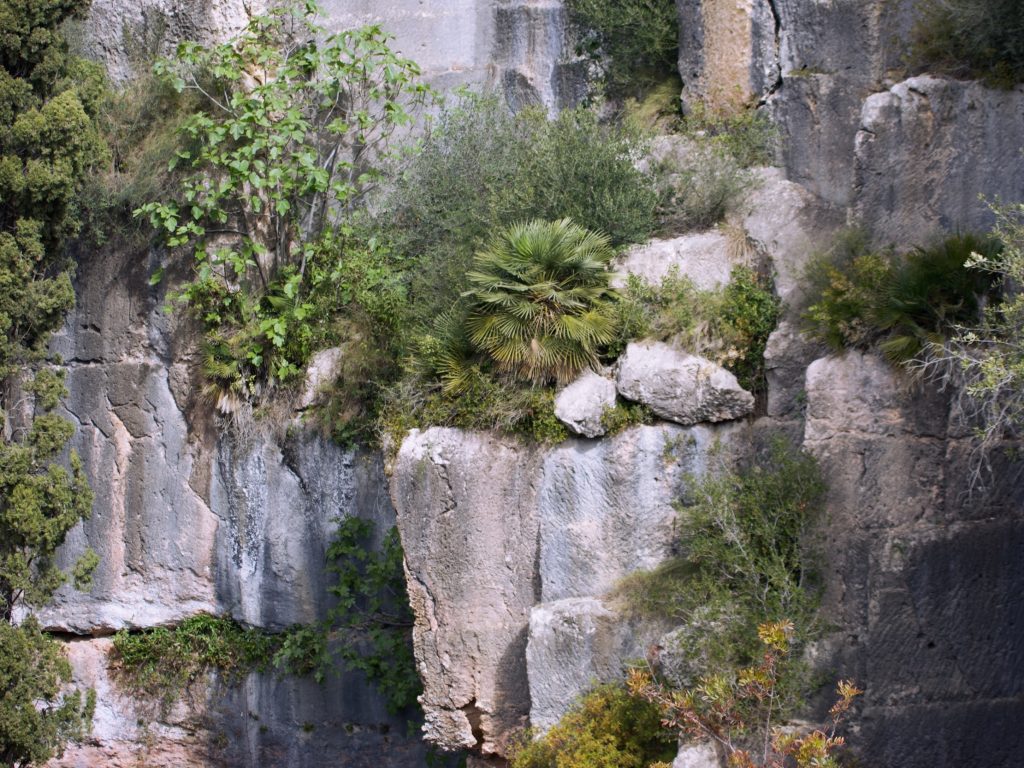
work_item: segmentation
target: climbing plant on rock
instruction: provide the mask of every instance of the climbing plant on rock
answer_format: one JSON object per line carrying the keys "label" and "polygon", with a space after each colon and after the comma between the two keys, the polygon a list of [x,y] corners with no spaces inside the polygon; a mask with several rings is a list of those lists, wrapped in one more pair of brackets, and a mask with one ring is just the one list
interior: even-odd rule
{"label": "climbing plant on rock", "polygon": [[310,0],[287,4],[253,19],[235,39],[209,48],[192,42],[180,46],[174,59],[157,64],[157,72],[179,89],[199,93],[203,106],[185,122],[175,165],[183,174],[175,199],[149,202],[136,212],[146,214],[171,248],[183,248],[191,258],[192,277],[177,294],[202,323],[206,333],[207,372],[222,410],[229,411],[264,385],[295,378],[311,353],[309,327],[321,320],[309,295],[330,271],[317,267],[325,253],[324,235],[348,232],[346,222],[361,200],[381,180],[381,165],[395,157],[392,139],[429,97],[429,89],[417,81],[419,66],[390,49],[388,36],[376,25],[329,35],[316,21],[319,7]]}

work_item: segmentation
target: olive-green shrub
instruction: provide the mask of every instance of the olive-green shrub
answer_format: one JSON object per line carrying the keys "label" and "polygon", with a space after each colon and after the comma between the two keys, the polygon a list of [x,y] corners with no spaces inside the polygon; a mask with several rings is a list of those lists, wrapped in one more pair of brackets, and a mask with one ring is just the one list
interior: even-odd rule
{"label": "olive-green shrub", "polygon": [[996,240],[968,234],[952,236],[931,247],[916,249],[902,256],[869,248],[863,236],[853,233],[842,237],[829,254],[813,259],[806,274],[811,302],[804,314],[805,331],[837,351],[847,348],[868,348],[875,344],[893,364],[906,364],[926,354],[930,344],[940,344],[955,327],[977,322],[982,299],[991,289],[993,276],[966,266],[975,252],[993,258],[1001,248]]}
{"label": "olive-green shrub", "polygon": [[607,684],[598,687],[581,698],[565,716],[538,740],[526,740],[512,753],[511,768],[646,768],[653,762],[671,760],[676,750],[676,742],[662,726],[658,705],[632,695],[621,685]]}
{"label": "olive-green shrub", "polygon": [[915,70],[934,71],[964,77],[981,77],[991,84],[1006,87],[1024,81],[1024,5],[1018,0],[920,0],[918,12],[918,20],[913,31],[910,61]]}

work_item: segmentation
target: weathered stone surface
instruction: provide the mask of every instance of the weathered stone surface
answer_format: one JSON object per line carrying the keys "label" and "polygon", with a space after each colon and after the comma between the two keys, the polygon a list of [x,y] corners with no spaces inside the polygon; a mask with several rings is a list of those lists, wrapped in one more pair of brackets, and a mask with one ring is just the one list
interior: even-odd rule
{"label": "weathered stone surface", "polygon": [[572,440],[551,449],[545,456],[539,493],[541,598],[544,603],[575,597],[600,596],[612,589],[621,578],[636,570],[653,568],[670,554],[677,512],[672,504],[679,498],[684,477],[703,473],[712,444],[733,433],[733,426],[681,428],[673,425],[639,426],[593,444]]}
{"label": "weathered stone surface", "polygon": [[657,415],[684,425],[731,420],[747,415],[753,410],[754,397],[741,388],[733,375],[711,361],[681,352],[666,344],[658,342],[630,343],[619,362],[617,389],[623,397],[649,406]]}
{"label": "weathered stone surface", "polygon": [[[823,533],[827,573],[823,612],[841,628],[821,644],[820,666],[835,669],[837,676],[854,678],[866,691],[857,749],[875,762],[920,768],[937,762],[974,763],[1010,768],[1016,759],[1017,736],[1010,751],[992,750],[979,758],[978,736],[992,726],[986,718],[1019,718],[1024,677],[1015,661],[1023,652],[1020,634],[1010,628],[1024,620],[1024,599],[1020,587],[1024,576],[1017,554],[1024,539],[1024,485],[1019,480],[1024,467],[1019,460],[1002,466],[991,493],[968,496],[962,492],[969,470],[966,440],[948,435],[946,396],[925,386],[912,387],[877,357],[850,353],[814,362],[807,371],[808,404],[805,447],[818,458],[829,486]],[[895,729],[907,729],[915,743],[911,749]],[[942,739],[929,740],[924,734],[941,727]]]}
{"label": "weathered stone surface", "polygon": [[768,386],[767,413],[769,417],[780,418],[800,414],[806,401],[806,394],[804,390],[806,368],[820,353],[820,345],[807,339],[800,331],[796,321],[784,319],[768,338],[764,354],[766,378]]}
{"label": "weathered stone surface", "polygon": [[539,599],[537,559],[538,531],[537,497],[541,457],[539,451],[494,436],[433,427],[423,432],[412,431],[403,442],[394,465],[391,488],[405,551],[410,599],[416,618],[414,634],[417,661],[424,684],[425,737],[446,749],[475,748],[485,755],[505,753],[507,737],[526,724],[531,702],[524,668],[529,610]]}
{"label": "weathered stone surface", "polygon": [[939,232],[988,230],[994,220],[986,202],[979,196],[1011,202],[1024,200],[1024,104],[1024,86],[1011,90],[988,89],[980,83],[921,76],[901,82],[884,92],[870,96],[864,103],[856,145],[854,219],[864,223],[878,243],[907,247],[927,243]]}
{"label": "weathered stone surface", "polygon": [[333,383],[339,374],[344,352],[341,347],[332,347],[318,352],[314,354],[307,368],[302,394],[296,406],[299,410],[307,408],[315,403],[325,388]]}
{"label": "weathered stone surface", "polygon": [[536,606],[530,611],[529,638],[526,656],[531,698],[530,723],[533,728],[543,731],[554,725],[566,712],[567,704],[572,702],[583,692],[597,684],[621,679],[623,666],[628,659],[642,657],[644,650],[644,641],[637,631],[600,600],[593,598],[571,598]]}
{"label": "weathered stone surface", "polygon": [[717,111],[734,111],[758,99],[777,83],[779,72],[777,33],[771,0],[676,0],[680,26],[679,71],[683,81],[684,108],[699,102]]}
{"label": "weathered stone surface", "polygon": [[96,690],[98,704],[87,743],[72,746],[62,758],[48,762],[49,768],[94,768],[101,766],[132,768],[143,765],[159,768],[240,768],[244,766],[295,766],[306,768],[335,764],[341,754],[345,765],[361,768],[384,765],[423,766],[426,748],[419,740],[406,738],[406,719],[388,714],[380,698],[369,691],[356,672],[329,676],[322,685],[314,680],[255,673],[238,682],[225,683],[212,676],[194,682],[169,709],[137,692],[125,692],[108,667],[111,639],[72,640],[66,647],[75,685]]}
{"label": "weathered stone surface", "polygon": [[713,290],[729,282],[731,270],[745,261],[742,250],[733,247],[728,236],[717,230],[691,234],[669,239],[657,239],[627,249],[616,263],[616,274],[612,281],[613,287],[620,289],[625,287],[628,275],[636,275],[649,285],[656,286],[671,274],[691,280],[696,288],[703,290]]}
{"label": "weathered stone surface", "polygon": [[577,380],[560,391],[555,399],[554,410],[556,417],[578,435],[593,438],[604,434],[606,430],[602,423],[604,413],[615,406],[616,391],[614,382],[587,368]]}
{"label": "weathered stone surface", "polygon": [[[563,636],[555,630],[578,620],[602,638],[633,637],[639,643],[649,634],[623,630],[618,619],[585,598],[598,599],[628,573],[656,565],[670,552],[674,507],[685,476],[704,472],[712,444],[735,445],[743,427],[736,425],[684,428],[668,424],[636,427],[602,441],[571,440],[547,450],[483,434],[436,428],[412,432],[404,439],[394,466],[391,486],[406,556],[408,587],[416,618],[414,637],[424,688],[427,739],[446,747],[471,747],[484,755],[503,755],[514,729],[525,726],[536,696],[546,697],[538,715],[547,722],[563,713],[595,674],[605,674],[627,657],[634,646],[600,639],[602,651],[581,658],[544,693],[532,691],[531,680],[540,685],[563,648],[586,642],[587,633]],[[531,662],[526,650],[531,611],[541,603],[561,617],[549,629]],[[653,639],[665,631],[664,626],[649,636]],[[553,691],[567,693],[559,702]]]}
{"label": "weathered stone surface", "polygon": [[[586,93],[586,63],[573,56],[564,6],[559,0],[517,0],[508,3],[489,0],[455,0],[451,2],[426,2],[414,0],[386,3],[375,0],[323,0],[323,25],[333,32],[378,23],[395,38],[394,48],[419,63],[428,82],[445,91],[463,85],[484,86],[499,90],[514,108],[536,103],[551,109],[578,102]],[[147,66],[153,53],[167,55],[183,40],[221,41],[245,26],[249,13],[261,13],[268,4],[267,0],[216,0],[212,4],[191,0],[96,0],[84,27],[83,44],[87,52],[105,63],[115,80],[125,80]]]}
{"label": "weathered stone surface", "polygon": [[267,4],[261,0],[144,0],[132,2],[125,0],[96,0],[92,4],[84,26],[83,45],[87,54],[103,63],[114,81],[124,81],[146,67],[153,55],[170,55],[179,41],[190,40],[209,42],[226,39],[246,25],[250,11],[257,12]]}
{"label": "weathered stone surface", "polygon": [[787,180],[780,169],[756,169],[757,183],[751,188],[735,221],[770,259],[775,277],[775,290],[788,310],[797,311],[804,300],[804,284],[803,275],[806,263],[813,254],[827,248],[835,231],[845,222],[843,212],[823,203],[800,185]]}
{"label": "weathered stone surface", "polygon": [[721,764],[714,746],[709,742],[704,742],[697,744],[687,744],[680,747],[678,754],[672,764],[672,768],[719,768]]}

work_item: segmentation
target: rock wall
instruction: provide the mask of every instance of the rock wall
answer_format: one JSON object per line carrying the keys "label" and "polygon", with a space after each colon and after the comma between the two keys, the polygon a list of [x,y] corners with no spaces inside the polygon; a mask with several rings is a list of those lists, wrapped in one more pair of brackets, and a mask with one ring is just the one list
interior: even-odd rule
{"label": "rock wall", "polygon": [[[714,108],[731,110],[738,103],[759,104],[769,111],[780,130],[782,161],[788,179],[801,185],[826,204],[848,212],[850,221],[867,227],[881,244],[895,243],[902,248],[925,243],[939,231],[987,229],[993,218],[980,197],[1024,200],[1021,148],[1024,143],[1024,122],[1021,118],[1022,87],[1009,91],[989,89],[977,83],[926,77],[906,78],[905,64],[916,13],[915,0],[742,0],[677,0],[681,26],[680,71],[684,81],[683,100],[704,99]],[[726,49],[728,66],[720,63]]]}
{"label": "rock wall", "polygon": [[425,688],[426,738],[448,749],[470,748],[485,756],[502,757],[515,733],[529,724],[544,727],[558,720],[572,700],[596,681],[617,678],[626,659],[638,657],[667,627],[638,626],[619,616],[607,597],[620,578],[633,571],[652,567],[668,556],[683,477],[704,473],[715,450],[724,462],[727,445],[738,442],[742,428],[728,426],[683,428],[667,424],[633,429],[600,441],[572,439],[548,450],[486,435],[439,428],[411,432],[402,444],[394,465],[391,487],[405,549],[410,594],[416,617],[414,633],[417,660]]}
{"label": "rock wall", "polygon": [[827,574],[823,615],[838,626],[818,650],[820,665],[837,676],[853,677],[866,691],[852,741],[873,765],[909,768],[942,765],[973,765],[1003,768],[1018,764],[1024,738],[1012,724],[1024,719],[1024,638],[1017,629],[1024,620],[1024,563],[1020,556],[1024,535],[1024,463],[998,456],[993,485],[985,493],[968,491],[970,435],[954,420],[945,393],[904,380],[878,357],[849,353],[843,357],[819,359],[808,368],[805,448],[818,458],[829,484],[825,534]]}
{"label": "rock wall", "polygon": [[[551,110],[579,102],[586,94],[586,64],[574,55],[572,35],[561,0],[400,0],[392,3],[379,0],[322,0],[323,25],[333,31],[377,23],[395,38],[395,49],[419,63],[428,82],[444,91],[465,85],[499,89],[513,107],[539,103]],[[125,80],[146,66],[154,54],[168,55],[183,40],[215,41],[224,39],[244,27],[250,14],[260,13],[270,4],[265,0],[216,0],[212,3],[193,0],[95,0],[81,35],[83,50],[105,63],[115,80]]]}
{"label": "rock wall", "polygon": [[272,630],[323,619],[328,606],[324,556],[340,518],[356,515],[373,521],[380,535],[394,525],[394,511],[387,493],[380,457],[341,449],[294,422],[275,431],[264,426],[229,430],[214,415],[194,384],[194,354],[184,319],[163,312],[165,296],[146,281],[152,265],[147,254],[122,244],[78,255],[77,306],[53,345],[68,367],[67,413],[78,426],[72,445],[81,454],[96,497],[92,519],[72,532],[61,555],[69,565],[88,544],[101,555],[93,587],[86,595],[65,587],[39,617],[47,628],[76,638],[68,646],[78,682],[98,689],[98,712],[89,743],[69,750],[59,766],[134,765],[137,752],[152,766],[321,766],[344,754],[347,765],[422,766],[426,747],[402,717],[388,715],[381,698],[358,673],[328,677],[326,682],[253,674],[237,685],[213,682],[195,687],[183,705],[165,715],[158,708],[129,698],[113,683],[106,665],[112,631],[169,625],[201,611],[230,615],[247,624]]}

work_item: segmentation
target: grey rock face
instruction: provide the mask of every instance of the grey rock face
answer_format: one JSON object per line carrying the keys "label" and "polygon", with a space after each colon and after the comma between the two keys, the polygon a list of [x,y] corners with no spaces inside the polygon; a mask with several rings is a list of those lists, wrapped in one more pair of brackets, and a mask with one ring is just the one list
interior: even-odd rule
{"label": "grey rock face", "polygon": [[681,746],[671,768],[718,768],[721,764],[714,746],[709,741],[697,744],[689,744]]}
{"label": "grey rock face", "polygon": [[[876,357],[851,353],[814,362],[807,372],[808,405],[805,447],[818,458],[829,486],[824,532],[827,573],[823,613],[843,629],[830,636],[819,650],[821,664],[841,677],[853,677],[866,691],[857,748],[874,763],[922,768],[941,762],[1009,767],[1016,762],[1022,736],[1004,726],[1024,716],[1024,676],[1015,660],[1024,650],[1017,626],[1024,616],[1023,572],[1018,554],[1024,538],[1022,462],[1002,459],[990,494],[969,496],[965,491],[970,446],[947,427],[948,406],[942,393],[910,386]],[[978,741],[993,735],[1002,723],[1008,749],[992,749]]]}
{"label": "grey rock face", "polygon": [[111,78],[120,82],[140,73],[155,55],[165,56],[172,54],[177,43],[187,40],[210,42],[224,40],[245,27],[251,12],[260,12],[267,4],[262,0],[170,0],[96,0],[92,4],[84,25],[83,44],[87,54],[103,63]]}
{"label": "grey rock face", "polygon": [[681,352],[661,342],[630,343],[619,362],[617,389],[623,397],[647,405],[659,416],[684,425],[736,419],[751,413],[754,403],[753,396],[741,388],[733,375],[711,361]]}
{"label": "grey rock face", "polygon": [[723,2],[719,0],[676,0],[680,25],[679,71],[683,81],[683,105],[702,102],[716,110],[736,109],[766,93],[778,80],[779,66],[776,23],[771,0],[745,0],[741,2]]}
{"label": "grey rock face", "polygon": [[525,675],[525,656],[529,611],[540,595],[537,574],[538,519],[536,500],[540,462],[540,452],[492,436],[432,427],[424,432],[413,431],[403,442],[394,465],[391,488],[406,556],[409,595],[416,619],[414,634],[417,661],[424,684],[425,737],[445,749],[476,748],[483,754],[505,754],[507,737],[527,723],[530,696]]}
{"label": "grey rock face", "polygon": [[628,275],[635,275],[650,285],[658,285],[671,274],[691,280],[696,288],[703,290],[713,290],[729,282],[731,269],[743,263],[742,254],[737,254],[726,235],[716,230],[691,234],[665,240],[656,239],[641,245],[633,246],[626,250],[616,265],[617,273],[612,282],[613,287],[620,289],[625,287]]}
{"label": "grey rock face", "polygon": [[835,232],[845,221],[842,212],[822,202],[799,184],[787,180],[781,170],[764,168],[755,170],[757,182],[747,194],[740,214],[736,217],[737,223],[770,259],[774,272],[775,290],[787,309],[798,309],[805,297],[803,274],[807,262],[812,255],[827,248]]}
{"label": "grey rock face", "polygon": [[994,219],[980,193],[989,199],[1024,200],[1024,157],[1019,150],[1024,144],[1024,86],[1011,90],[992,90],[977,82],[964,82],[924,76],[902,81],[885,92],[872,95],[864,103],[855,146],[855,180],[857,193],[852,216],[866,225],[879,243],[909,246],[928,243],[938,231],[987,231]]}
{"label": "grey rock face", "polygon": [[576,434],[591,438],[605,434],[606,430],[602,423],[604,413],[615,406],[616,391],[614,382],[588,369],[575,381],[560,391],[555,399],[554,410],[556,417]]}
{"label": "grey rock face", "polygon": [[[585,63],[573,58],[565,11],[560,0],[517,0],[509,3],[490,0],[456,0],[452,2],[357,0],[323,0],[323,25],[333,32],[378,23],[395,38],[394,48],[419,63],[428,82],[444,91],[465,85],[490,87],[502,92],[513,109],[537,103],[551,109],[577,103],[586,95]],[[213,4],[191,0],[96,0],[85,24],[83,42],[86,51],[104,63],[115,80],[126,80],[147,66],[153,53],[168,55],[181,40],[199,40],[204,42],[223,41],[245,26],[250,15],[265,11],[267,0],[216,0]]]}
{"label": "grey rock face", "polygon": [[636,570],[653,568],[670,554],[677,512],[674,507],[685,474],[702,474],[713,443],[731,432],[729,428],[700,426],[684,429],[668,424],[636,427],[592,444],[573,440],[551,449],[545,456],[539,490],[541,600],[546,603],[576,597],[599,596],[611,590],[621,578]]}
{"label": "grey rock face", "polygon": [[681,427],[663,425],[634,428],[602,441],[570,440],[548,451],[481,434],[436,428],[408,434],[395,462],[391,485],[406,554],[407,581],[416,618],[414,633],[418,663],[425,686],[426,738],[447,748],[470,747],[485,755],[503,755],[515,730],[531,722],[553,723],[593,681],[617,676],[623,663],[666,628],[624,628],[625,621],[599,599],[623,576],[636,569],[653,567],[669,553],[675,511],[672,506],[685,476],[705,471],[710,447],[719,438],[729,445],[737,441],[740,427]]}
{"label": "grey rock face", "polygon": [[[379,457],[345,451],[299,429],[288,440],[263,427],[228,430],[199,395],[184,319],[162,312],[163,296],[147,284],[153,256],[118,247],[80,254],[75,308],[53,345],[68,366],[66,411],[77,427],[74,442],[96,496],[92,519],[72,531],[60,557],[69,566],[88,545],[101,555],[92,590],[84,595],[65,587],[39,618],[57,632],[94,636],[120,629],[171,625],[200,611],[232,615],[243,622],[271,629],[323,619],[327,604],[324,554],[340,518],[354,514],[374,521],[381,536],[395,523]],[[145,747],[148,765],[319,765],[327,752],[371,755],[375,765],[421,765],[423,748],[416,737],[407,738],[403,719],[386,716],[380,696],[358,675],[331,677],[322,688],[311,681],[254,676],[238,687],[220,685],[198,689],[185,710],[164,718],[158,711],[141,711],[109,682],[104,642],[85,638],[68,644],[76,676],[98,689],[98,715],[91,742],[68,750],[63,765],[132,765]],[[240,734],[236,752],[215,749],[218,732]],[[135,727],[139,717],[151,724],[147,733]],[[301,729],[306,720],[317,727],[311,734]]]}
{"label": "grey rock face", "polygon": [[603,682],[621,679],[623,663],[628,659],[643,656],[643,646],[638,632],[600,600],[588,597],[568,599],[539,605],[533,608],[530,615],[527,661],[531,701],[530,722],[532,727],[543,731],[556,724],[566,710],[566,704],[599,681]]}

